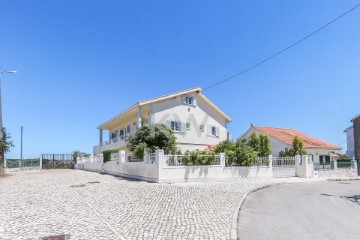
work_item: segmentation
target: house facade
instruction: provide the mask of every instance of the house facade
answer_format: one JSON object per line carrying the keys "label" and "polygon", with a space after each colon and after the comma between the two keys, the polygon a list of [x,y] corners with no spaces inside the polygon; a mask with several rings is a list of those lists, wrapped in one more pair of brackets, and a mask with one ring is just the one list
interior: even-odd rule
{"label": "house facade", "polygon": [[[103,152],[102,151],[110,149],[123,150],[127,150],[126,143],[127,136],[135,134],[136,130],[140,128],[143,121],[150,125],[157,124],[165,124],[171,128],[174,132],[176,137],[177,148],[183,152],[187,150],[204,150],[221,142],[228,139],[227,125],[232,119],[218,108],[218,107],[202,94],[202,88],[193,88],[187,90],[178,92],[139,102],[127,109],[123,112],[102,124],[98,128],[100,132],[99,139],[99,145],[93,147],[94,156]],[[107,141],[103,141],[104,130],[109,134]]]}
{"label": "house facade", "polygon": [[314,155],[314,162],[329,162],[334,155],[331,153],[341,150],[341,147],[335,145],[313,137],[295,130],[286,128],[267,127],[251,125],[250,129],[242,136],[242,140],[243,139],[249,140],[252,133],[259,134],[261,133],[269,136],[271,141],[272,153],[273,156],[278,156],[279,152],[288,149],[292,149],[292,142],[295,136],[297,136],[302,139],[305,148],[308,154]]}
{"label": "house facade", "polygon": [[349,157],[353,158],[354,157],[360,157],[360,115],[358,115],[351,119],[351,121],[352,125],[343,131],[346,133],[347,145],[347,149],[346,153]]}
{"label": "house facade", "polygon": [[346,134],[347,146],[346,155],[350,157],[351,158],[355,157],[355,152],[354,135],[354,130],[353,126],[351,126],[344,130],[344,131]]}

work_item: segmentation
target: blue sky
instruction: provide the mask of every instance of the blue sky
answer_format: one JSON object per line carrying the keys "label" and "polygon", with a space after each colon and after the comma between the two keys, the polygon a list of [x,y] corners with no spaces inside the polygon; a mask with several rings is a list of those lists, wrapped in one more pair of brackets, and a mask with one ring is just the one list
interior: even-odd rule
{"label": "blue sky", "polygon": [[[299,39],[355,5],[358,1],[347,0],[239,1],[77,1],[36,1],[0,0],[1,11],[0,20],[0,69],[15,69],[19,73],[15,75],[5,75],[2,82],[3,122],[16,145],[6,157],[13,158],[20,157],[20,127],[24,125],[24,157],[35,157],[42,153],[66,153],[78,149],[88,152],[92,152],[92,146],[98,144],[98,133],[97,126],[129,106],[140,100],[196,86],[206,87],[244,69]],[[360,10],[359,8],[315,36],[267,63],[239,77],[203,92],[234,120],[228,127],[235,137],[239,137],[253,123],[258,125],[293,128],[346,148],[344,129],[350,125],[350,119],[360,112],[359,96],[360,82]]]}

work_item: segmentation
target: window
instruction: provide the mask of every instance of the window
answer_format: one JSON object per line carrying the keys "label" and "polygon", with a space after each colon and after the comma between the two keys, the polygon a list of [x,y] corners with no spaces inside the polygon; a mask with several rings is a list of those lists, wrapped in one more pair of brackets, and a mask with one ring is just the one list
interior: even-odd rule
{"label": "window", "polygon": [[195,98],[192,96],[186,95],[188,96],[183,96],[182,99],[183,104],[190,105],[196,106],[194,105],[196,105]]}
{"label": "window", "polygon": [[170,128],[175,132],[180,132],[180,122],[175,121],[171,121],[170,124]]}
{"label": "window", "polygon": [[216,136],[216,127],[212,126],[214,127],[211,127],[211,134],[214,136]]}
{"label": "window", "polygon": [[120,129],[119,132],[120,133],[119,136],[120,134],[120,139],[123,140],[124,138],[125,133],[125,129]]}
{"label": "window", "polygon": [[117,137],[117,131],[111,133],[111,138],[113,139]]}
{"label": "window", "polygon": [[219,128],[215,126],[208,125],[208,129],[207,134],[210,136],[219,137]]}
{"label": "window", "polygon": [[189,105],[193,105],[193,97],[186,96],[185,101],[185,103]]}
{"label": "window", "polygon": [[204,125],[200,125],[200,131],[203,132],[204,132]]}
{"label": "window", "polygon": [[126,130],[127,134],[130,134],[131,129],[129,124],[127,127],[127,132]]}
{"label": "window", "polygon": [[188,121],[186,124],[186,130],[190,130],[191,129],[191,125]]}
{"label": "window", "polygon": [[185,134],[186,132],[186,123],[179,121],[166,121],[166,125],[170,128],[176,133],[181,133]]}

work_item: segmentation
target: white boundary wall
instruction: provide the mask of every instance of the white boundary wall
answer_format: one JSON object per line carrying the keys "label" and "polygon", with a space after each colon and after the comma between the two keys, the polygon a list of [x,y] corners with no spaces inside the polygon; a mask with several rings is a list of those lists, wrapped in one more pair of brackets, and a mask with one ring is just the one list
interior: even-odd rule
{"label": "white boundary wall", "polygon": [[155,154],[153,161],[149,161],[148,155],[144,156],[145,161],[133,162],[129,162],[127,161],[125,152],[121,151],[119,153],[112,156],[112,160],[103,164],[103,156],[79,159],[78,160],[75,168],[91,171],[108,173],[113,175],[154,182],[164,183],[181,182],[212,181],[225,181],[233,178],[256,177],[262,177],[269,178],[273,176],[272,167],[270,163],[269,166],[259,166],[245,167],[241,166],[225,167],[225,155],[220,153],[220,163],[215,165],[187,166],[168,166],[163,151],[159,150]]}
{"label": "white boundary wall", "polygon": [[[103,164],[103,156],[84,158],[78,158],[76,168],[96,172],[102,172],[114,175],[119,176],[152,182],[164,183],[183,182],[210,181],[226,181],[230,179],[247,177],[248,178],[273,178],[273,162],[272,156],[269,156],[269,161],[264,165],[247,167],[241,166],[237,166],[225,167],[225,156],[223,153],[217,156],[218,161],[210,165],[190,166],[176,165],[177,161],[173,166],[168,165],[167,160],[170,156],[165,156],[163,150],[159,150],[154,154],[146,154],[143,159],[135,159],[131,158],[122,151],[111,155],[111,160]],[[337,169],[335,161],[335,170],[325,171],[326,172],[314,171],[314,161],[307,155],[295,157],[295,172],[297,177],[307,178],[320,177],[353,177],[357,176],[356,162],[352,161],[352,167],[347,169]]]}

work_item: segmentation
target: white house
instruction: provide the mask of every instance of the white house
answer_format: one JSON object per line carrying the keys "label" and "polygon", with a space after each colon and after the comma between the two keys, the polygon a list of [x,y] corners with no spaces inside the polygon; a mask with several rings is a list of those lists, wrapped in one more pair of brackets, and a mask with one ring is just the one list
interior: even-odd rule
{"label": "white house", "polygon": [[[198,87],[138,102],[124,111],[99,126],[100,134],[100,144],[93,148],[94,156],[108,149],[127,150],[126,143],[126,136],[135,134],[136,130],[141,127],[141,120],[144,119],[151,125],[160,123],[168,125],[174,131],[176,138],[177,148],[183,152],[187,150],[204,150],[209,148],[228,138],[227,125],[232,119],[218,108],[218,107],[202,94],[202,89]],[[108,130],[109,136],[108,141],[103,142],[103,131]]]}
{"label": "white house", "polygon": [[249,129],[241,138],[249,140],[252,133],[259,134],[261,133],[269,136],[271,141],[272,153],[273,156],[278,156],[279,152],[288,149],[292,149],[292,142],[295,136],[298,136],[303,141],[304,147],[308,154],[312,154],[314,157],[314,161],[330,161],[330,159],[333,155],[332,152],[336,152],[342,149],[340,147],[332,144],[292,129],[284,128],[267,127],[251,125],[250,129]]}

